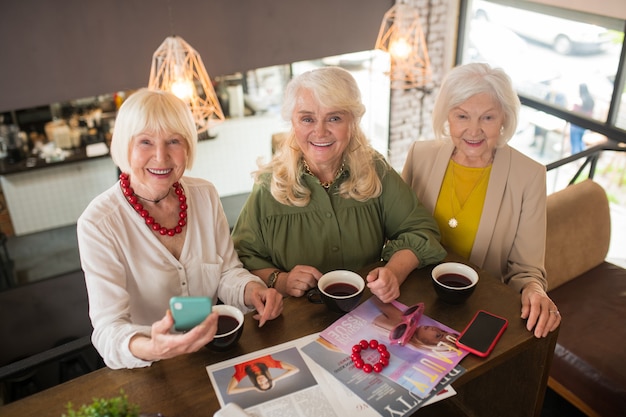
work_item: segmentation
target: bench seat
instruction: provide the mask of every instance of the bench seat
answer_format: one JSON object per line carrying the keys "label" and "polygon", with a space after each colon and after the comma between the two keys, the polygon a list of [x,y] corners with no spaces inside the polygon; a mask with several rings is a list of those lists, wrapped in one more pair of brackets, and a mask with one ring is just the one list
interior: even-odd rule
{"label": "bench seat", "polygon": [[598,266],[551,291],[550,296],[559,308],[563,317],[563,323],[560,330],[550,372],[551,385],[560,384],[559,390],[552,388],[584,412],[604,416],[623,416],[626,411],[626,326],[623,320],[626,315],[626,270],[620,267],[604,261]]}
{"label": "bench seat", "polygon": [[550,388],[590,417],[623,417],[626,410],[626,327],[623,322],[626,315],[626,269],[606,261],[611,235],[610,209],[606,193],[600,185],[591,180],[585,180],[548,196],[547,207],[546,269],[549,295],[559,308],[562,318],[548,381]]}

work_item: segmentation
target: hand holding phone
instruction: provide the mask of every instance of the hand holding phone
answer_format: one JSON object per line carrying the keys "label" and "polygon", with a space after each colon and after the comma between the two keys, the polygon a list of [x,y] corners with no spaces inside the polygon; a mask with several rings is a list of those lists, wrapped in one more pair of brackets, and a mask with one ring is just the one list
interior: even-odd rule
{"label": "hand holding phone", "polygon": [[459,348],[463,349],[481,357],[485,357],[489,355],[508,325],[508,320],[483,310],[479,310],[458,338],[456,344]]}
{"label": "hand holding phone", "polygon": [[180,297],[172,297],[170,300],[170,308],[175,324],[175,329],[178,331],[188,331],[205,320],[212,310],[212,300],[208,297],[196,297],[182,296]]}

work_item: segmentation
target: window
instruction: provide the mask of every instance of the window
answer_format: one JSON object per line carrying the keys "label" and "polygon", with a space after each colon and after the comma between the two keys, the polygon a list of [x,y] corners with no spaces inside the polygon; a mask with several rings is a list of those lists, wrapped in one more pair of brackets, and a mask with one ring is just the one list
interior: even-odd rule
{"label": "window", "polygon": [[[626,143],[626,92],[624,88],[625,68],[619,57],[623,56],[625,22],[616,18],[587,14],[526,1],[484,0],[469,0],[462,3],[465,18],[461,26],[458,61],[462,63],[475,62],[486,62],[504,69],[511,77],[523,103],[522,121],[530,124],[544,122],[543,129],[549,124],[562,126],[567,123],[585,126],[588,135],[597,134]],[[587,89],[592,100],[584,98]]]}

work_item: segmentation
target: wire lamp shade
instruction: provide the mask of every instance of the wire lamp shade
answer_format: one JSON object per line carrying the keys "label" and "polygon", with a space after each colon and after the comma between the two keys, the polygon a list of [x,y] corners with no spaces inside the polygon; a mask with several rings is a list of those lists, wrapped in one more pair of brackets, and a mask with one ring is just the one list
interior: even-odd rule
{"label": "wire lamp shade", "polygon": [[389,53],[391,60],[391,70],[390,75],[392,89],[407,89],[425,87],[431,80],[431,70],[427,47],[418,12],[415,8],[403,3],[399,3],[390,8],[384,15],[375,48]]}
{"label": "wire lamp shade", "polygon": [[149,88],[170,91],[189,104],[191,110],[198,129],[198,133],[204,132],[213,126],[224,120],[224,115],[209,76],[198,52],[180,37],[176,36],[168,36],[153,55],[149,84]]}

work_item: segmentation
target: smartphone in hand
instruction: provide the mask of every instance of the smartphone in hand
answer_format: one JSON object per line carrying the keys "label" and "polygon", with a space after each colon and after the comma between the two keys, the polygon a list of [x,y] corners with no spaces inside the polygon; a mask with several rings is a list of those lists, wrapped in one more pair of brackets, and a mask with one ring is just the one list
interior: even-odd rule
{"label": "smartphone in hand", "polygon": [[483,310],[479,310],[475,315],[467,326],[463,331],[457,340],[456,345],[460,348],[481,357],[485,357],[489,355],[508,325],[508,320]]}
{"label": "smartphone in hand", "polygon": [[188,331],[205,320],[212,310],[212,301],[210,297],[200,297],[178,296],[170,298],[170,307],[175,323],[175,329],[178,331]]}

